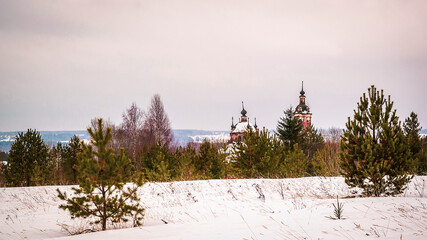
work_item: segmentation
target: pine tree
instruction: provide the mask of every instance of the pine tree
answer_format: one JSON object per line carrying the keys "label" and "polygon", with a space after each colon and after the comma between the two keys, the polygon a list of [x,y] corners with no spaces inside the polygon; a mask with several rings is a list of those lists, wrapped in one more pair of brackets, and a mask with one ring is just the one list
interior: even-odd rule
{"label": "pine tree", "polygon": [[407,175],[410,165],[410,152],[408,146],[395,110],[393,110],[393,102],[388,98],[384,97],[383,90],[377,92],[376,87],[372,86],[368,90],[368,98],[364,93],[357,105],[357,110],[355,110],[353,119],[348,118],[341,141],[340,148],[342,152],[340,153],[341,165],[346,183],[353,187],[360,187],[364,189],[364,193],[369,196],[391,195],[397,194],[403,191],[406,184],[410,179]]}
{"label": "pine tree", "polygon": [[419,133],[422,128],[419,123],[417,114],[411,112],[410,116],[404,120],[403,128],[410,148],[412,158],[414,159],[414,164],[415,170],[417,174],[424,174],[427,170],[427,166],[426,162],[427,156],[425,156],[425,152],[423,149],[423,142]]}
{"label": "pine tree", "polygon": [[411,112],[409,117],[405,119],[405,121],[403,125],[403,129],[406,137],[407,137],[411,152],[412,156],[416,155],[421,149],[422,148],[422,144],[421,139],[419,133],[420,132],[422,128],[419,123],[418,120],[417,114],[413,112]]}
{"label": "pine tree", "polygon": [[220,178],[224,169],[224,161],[225,157],[220,153],[218,148],[212,143],[206,140],[204,140],[199,149],[199,153],[195,162],[194,161],[194,165],[198,173],[206,178],[211,178],[216,179]]}
{"label": "pine tree", "polygon": [[273,136],[271,136],[268,130],[264,129],[261,131],[259,131],[258,140],[255,146],[257,150],[260,157],[260,161],[257,165],[257,170],[259,174],[263,177],[275,177],[279,176],[280,172],[280,168],[279,167],[283,159],[286,152],[286,147],[281,140]]}
{"label": "pine tree", "polygon": [[41,161],[36,163],[31,180],[34,184],[35,185],[49,185],[56,184],[59,182],[58,165],[58,159],[56,155],[56,151],[55,148],[48,148],[48,155],[45,161]]}
{"label": "pine tree", "polygon": [[175,152],[174,157],[178,164],[178,176],[180,180],[187,180],[200,179],[200,178],[196,173],[196,169],[194,165],[194,164],[197,160],[198,156],[197,156],[195,148],[194,147],[193,148],[191,143],[190,143],[185,147],[178,147]]}
{"label": "pine tree", "polygon": [[249,130],[244,133],[243,137],[244,141],[239,140],[233,145],[232,154],[232,161],[235,167],[239,172],[240,177],[254,177],[257,173],[256,164],[260,161],[261,157],[259,155],[256,151],[255,147],[257,140],[257,132],[253,131],[250,127]]}
{"label": "pine tree", "polygon": [[178,175],[179,163],[175,159],[173,155],[169,152],[169,148],[164,144],[157,142],[149,148],[147,152],[140,154],[140,162],[142,163],[142,167],[147,178],[151,181],[161,180],[156,177],[154,177],[159,175],[159,171],[162,171],[164,176],[168,175],[168,179],[162,178],[162,181],[170,180],[174,178]]}
{"label": "pine tree", "polygon": [[147,173],[147,177],[149,181],[159,181],[163,182],[165,181],[169,181],[172,179],[169,165],[165,155],[162,151],[160,151],[155,155],[155,159],[153,159],[153,169],[148,170]]}
{"label": "pine tree", "polygon": [[420,175],[427,175],[427,137],[423,136],[425,137],[421,138],[422,146],[421,150],[418,153],[416,157],[416,166],[417,174]]}
{"label": "pine tree", "polygon": [[220,179],[223,171],[225,167],[224,166],[224,162],[222,158],[221,159],[221,155],[218,151],[218,148],[215,147],[215,145],[213,149],[212,147],[212,151],[215,151],[215,153],[212,158],[209,170],[209,174],[210,178],[215,179]]}
{"label": "pine tree", "polygon": [[310,159],[315,152],[319,149],[323,147],[324,143],[324,140],[322,134],[313,126],[315,125],[310,125],[307,129],[303,130],[302,135],[301,147],[306,155]]}
{"label": "pine tree", "polygon": [[[83,152],[78,154],[79,162],[77,169],[79,188],[73,188],[74,192],[73,197],[67,197],[66,193],[62,192],[57,189],[59,198],[67,203],[60,205],[60,208],[69,211],[72,218],[80,217],[84,218],[95,217],[94,224],[101,224],[102,230],[106,230],[108,223],[113,223],[127,222],[133,219],[133,226],[140,225],[144,212],[144,208],[140,205],[140,200],[137,194],[138,186],[142,185],[142,178],[135,179],[131,177],[131,173],[132,165],[130,160],[126,155],[123,148],[120,150],[120,154],[116,155],[113,149],[107,147],[112,138],[112,129],[108,128],[103,132],[104,127],[102,119],[98,119],[98,124],[96,132],[91,128],[87,128],[92,139],[89,145],[83,145]],[[133,179],[137,183],[132,186],[125,184]]]}
{"label": "pine tree", "polygon": [[77,171],[78,159],[77,155],[83,151],[82,146],[82,144],[78,136],[74,135],[70,140],[69,144],[64,146],[60,145],[57,147],[60,152],[61,156],[61,166],[63,170],[63,174],[65,179],[67,183],[76,184],[77,182],[77,178],[78,174]]}
{"label": "pine tree", "polygon": [[303,151],[299,148],[298,143],[296,143],[293,148],[294,149],[289,149],[287,153],[284,158],[284,160],[281,164],[280,169],[284,177],[304,177],[307,171],[307,158]]}
{"label": "pine tree", "polygon": [[240,141],[236,142],[233,146],[232,153],[232,162],[236,170],[238,170],[241,177],[246,177],[275,176],[279,171],[278,167],[281,156],[278,146],[279,142],[273,139],[265,129],[260,132],[259,130],[253,131],[251,127],[247,132],[244,133],[244,142]]}
{"label": "pine tree", "polygon": [[0,187],[6,186],[5,181],[6,183],[4,173],[7,166],[8,165],[4,163],[7,162],[8,156],[8,154],[6,152],[0,151]]}
{"label": "pine tree", "polygon": [[275,132],[278,137],[285,142],[285,143],[289,148],[293,148],[293,146],[297,143],[301,143],[303,138],[303,126],[300,120],[299,119],[294,117],[294,111],[292,107],[291,107],[283,112],[285,116],[280,118],[277,125],[276,132]]}
{"label": "pine tree", "polygon": [[8,157],[8,153],[4,152],[0,150],[0,161],[7,161]]}
{"label": "pine tree", "polygon": [[42,184],[48,181],[48,175],[50,171],[48,161],[48,148],[41,137],[40,133],[35,130],[29,129],[25,134],[22,132],[17,135],[15,141],[12,145],[8,157],[8,163],[5,167],[5,177],[7,185],[18,186],[31,186],[36,183]]}
{"label": "pine tree", "polygon": [[194,163],[196,169],[200,174],[205,175],[210,167],[211,161],[215,154],[212,150],[211,147],[212,149],[211,143],[206,140],[204,140],[200,146],[198,155],[197,159]]}

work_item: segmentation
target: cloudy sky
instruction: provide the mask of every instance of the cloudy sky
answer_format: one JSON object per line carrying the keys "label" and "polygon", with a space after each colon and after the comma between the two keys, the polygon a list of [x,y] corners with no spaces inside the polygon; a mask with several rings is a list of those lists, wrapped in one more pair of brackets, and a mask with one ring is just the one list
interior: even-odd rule
{"label": "cloudy sky", "polygon": [[41,130],[84,130],[92,117],[105,117],[116,123],[121,123],[121,114],[133,101],[146,110],[154,93],[160,94],[173,127],[179,129],[229,130],[232,117],[239,118],[242,100],[251,120],[256,116],[258,125],[273,129],[286,108],[297,105],[302,80],[313,115],[313,124],[319,128],[344,127],[347,117],[351,115],[361,95],[373,84],[392,96],[401,121],[412,111],[416,112],[423,127],[427,129],[427,1],[362,0],[352,1],[332,0],[264,1],[254,0],[194,1],[176,0],[87,1],[75,0],[0,1],[0,131],[23,130],[30,128]]}

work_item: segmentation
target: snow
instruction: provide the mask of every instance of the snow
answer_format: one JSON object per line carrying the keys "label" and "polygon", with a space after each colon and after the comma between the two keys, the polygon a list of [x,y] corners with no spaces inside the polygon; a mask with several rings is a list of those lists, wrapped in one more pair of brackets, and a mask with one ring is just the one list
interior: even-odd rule
{"label": "snow", "polygon": [[2,139],[1,137],[0,142],[14,142],[16,140],[15,137],[16,136],[2,136]]}
{"label": "snow", "polygon": [[210,142],[225,142],[229,141],[230,137],[230,135],[229,134],[221,133],[220,134],[212,135],[213,134],[207,135],[200,135],[190,136],[193,142],[200,143],[201,143],[205,140],[209,141]]}
{"label": "snow", "polygon": [[[21,188],[0,188],[0,239],[60,239],[64,240],[89,239],[261,239],[401,239],[425,239],[427,234],[427,176],[417,176],[412,181],[406,191],[398,197],[364,198],[345,198],[354,196],[358,193],[348,188],[341,177],[328,178],[322,177],[314,177],[291,179],[259,179],[217,180],[153,183],[147,183],[139,190],[146,209],[146,214],[143,227],[120,229],[70,236],[66,229],[70,232],[80,231],[90,227],[85,220],[70,219],[68,213],[58,208],[61,202],[56,196],[56,188],[69,192],[72,186],[52,186]],[[344,204],[343,220],[334,220],[326,217],[334,215],[332,203],[336,203],[336,196],[340,196],[340,202]]]}
{"label": "snow", "polygon": [[[236,124],[236,128],[231,132],[235,133],[242,133],[248,130],[248,122],[240,122]],[[254,129],[255,129],[253,125],[249,123],[250,126]]]}

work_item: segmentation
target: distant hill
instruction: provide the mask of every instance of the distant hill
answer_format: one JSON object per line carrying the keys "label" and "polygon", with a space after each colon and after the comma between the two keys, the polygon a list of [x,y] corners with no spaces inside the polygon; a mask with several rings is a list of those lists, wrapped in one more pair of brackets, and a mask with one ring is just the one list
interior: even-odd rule
{"label": "distant hill", "polygon": [[[204,139],[208,139],[210,141],[217,141],[228,140],[229,136],[229,131],[212,131],[200,130],[180,129],[172,130],[175,138],[176,143],[183,146],[190,142],[202,142]],[[64,143],[68,143],[71,138],[76,135],[82,140],[87,140],[90,138],[88,133],[84,130],[78,131],[39,131],[44,141],[50,146],[55,145],[59,142]],[[14,131],[12,132],[0,132],[0,151],[8,152],[12,144],[15,140],[16,135],[20,132]]]}
{"label": "distant hill", "polygon": [[175,136],[175,141],[180,145],[185,145],[189,142],[201,142],[205,139],[209,140],[210,141],[227,141],[229,138],[229,131],[214,131],[198,130],[194,130],[176,129],[178,130],[173,130],[174,138]]}
{"label": "distant hill", "polygon": [[[43,140],[50,146],[55,145],[59,142],[66,143],[68,143],[71,138],[75,135],[77,135],[80,139],[84,140],[85,139],[89,139],[89,135],[86,131],[82,130],[80,131],[40,131]],[[8,152],[9,151],[12,144],[15,140],[16,134],[17,136],[20,131],[16,131],[12,132],[0,132],[0,150]]]}

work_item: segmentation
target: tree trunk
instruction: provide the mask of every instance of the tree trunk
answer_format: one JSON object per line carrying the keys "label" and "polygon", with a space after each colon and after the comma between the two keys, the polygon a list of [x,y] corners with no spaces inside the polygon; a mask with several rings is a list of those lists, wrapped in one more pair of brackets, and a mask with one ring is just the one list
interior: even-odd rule
{"label": "tree trunk", "polygon": [[102,187],[102,193],[104,202],[103,204],[103,208],[102,225],[102,229],[103,231],[106,230],[107,217],[106,208],[106,193],[104,189],[104,187]]}

